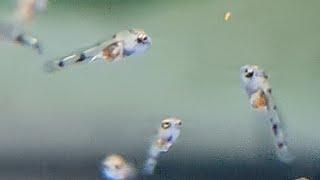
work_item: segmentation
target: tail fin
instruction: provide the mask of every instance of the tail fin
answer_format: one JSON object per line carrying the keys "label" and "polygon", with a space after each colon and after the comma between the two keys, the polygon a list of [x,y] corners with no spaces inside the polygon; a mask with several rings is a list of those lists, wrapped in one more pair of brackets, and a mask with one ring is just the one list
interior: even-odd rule
{"label": "tail fin", "polygon": [[57,60],[49,61],[46,63],[44,68],[46,72],[50,72],[48,73],[55,72],[61,70],[63,70],[70,66],[78,64],[89,63],[95,60],[97,58],[90,56],[88,56],[83,53],[74,53],[72,54],[67,56],[59,59]]}
{"label": "tail fin", "polygon": [[61,58],[57,60],[50,61],[45,64],[45,71],[49,72],[53,72],[65,69],[70,66],[78,64],[90,63],[96,60],[101,59],[104,57],[101,49],[107,42],[102,42],[104,43],[98,43],[92,46],[84,48],[78,49],[80,50],[75,51],[69,55]]}
{"label": "tail fin", "polygon": [[161,152],[153,143],[150,148],[148,153],[148,157],[144,165],[142,172],[143,175],[152,175],[154,172],[155,167],[156,167],[159,156]]}
{"label": "tail fin", "polygon": [[275,104],[273,103],[271,98],[268,98],[268,106],[267,108],[268,118],[270,121],[272,133],[274,137],[275,142],[276,150],[277,155],[280,160],[285,163],[289,163],[293,161],[295,158],[291,153],[289,150],[287,142],[285,130],[282,123],[280,118],[279,113]]}
{"label": "tail fin", "polygon": [[149,157],[145,163],[142,171],[143,175],[152,175],[154,172],[154,170],[157,164],[157,159],[155,158]]}

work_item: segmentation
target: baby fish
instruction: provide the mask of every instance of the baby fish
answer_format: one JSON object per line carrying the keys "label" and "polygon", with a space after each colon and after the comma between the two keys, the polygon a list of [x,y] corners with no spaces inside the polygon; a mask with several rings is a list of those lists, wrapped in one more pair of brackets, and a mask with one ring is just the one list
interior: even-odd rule
{"label": "baby fish", "polygon": [[132,165],[127,162],[121,155],[113,154],[105,158],[102,163],[102,172],[104,179],[109,180],[125,180],[134,178],[136,174],[135,169]]}
{"label": "baby fish", "polygon": [[27,22],[32,19],[35,11],[42,11],[46,8],[47,0],[17,0],[16,3],[16,10],[15,8],[13,19],[12,19],[8,22],[4,22],[0,23],[0,41],[2,41],[13,42],[24,46],[28,46],[36,50],[40,54],[42,53],[42,49],[38,39],[35,37],[24,32],[24,27]]}
{"label": "baby fish", "polygon": [[89,63],[93,62],[97,60],[104,60],[108,62],[117,61],[121,60],[126,57],[141,54],[145,52],[151,45],[151,38],[142,30],[134,29],[122,31],[114,35],[112,39],[94,45],[84,50],[77,51],[67,56],[61,58],[57,60],[51,61],[46,64],[47,71],[51,72],[64,69],[70,66],[77,64]]}
{"label": "baby fish", "polygon": [[14,16],[16,21],[19,23],[27,23],[34,19],[35,13],[44,11],[47,7],[47,4],[48,0],[16,0],[16,7]]}
{"label": "baby fish", "polygon": [[264,70],[255,65],[245,65],[240,68],[240,72],[241,80],[243,87],[245,91],[249,97],[251,106],[255,110],[257,110],[261,112],[265,112],[268,119],[270,120],[271,130],[275,140],[276,150],[277,148],[277,154],[280,160],[287,163],[291,162],[294,158],[289,151],[285,134],[281,121],[277,107],[273,99],[271,87],[268,80],[268,76]]}
{"label": "baby fish", "polygon": [[159,157],[161,153],[165,153],[169,151],[169,150],[176,141],[180,134],[182,123],[183,122],[179,119],[175,118],[169,118],[162,121],[157,135],[155,139],[152,143],[148,153],[148,157],[145,163],[143,171],[144,174],[149,175],[153,174],[156,165]]}
{"label": "baby fish", "polygon": [[38,39],[35,37],[24,32],[19,26],[9,23],[0,23],[0,41],[4,41],[16,43],[21,45],[30,47],[34,49],[40,54],[42,53],[42,47]]}

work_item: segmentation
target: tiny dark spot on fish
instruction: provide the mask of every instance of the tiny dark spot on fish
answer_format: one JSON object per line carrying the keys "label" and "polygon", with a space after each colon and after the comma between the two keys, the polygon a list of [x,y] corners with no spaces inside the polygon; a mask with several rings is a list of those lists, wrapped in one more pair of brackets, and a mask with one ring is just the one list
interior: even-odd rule
{"label": "tiny dark spot on fish", "polygon": [[61,60],[58,64],[59,67],[64,67],[64,62],[62,61]]}
{"label": "tiny dark spot on fish", "polygon": [[141,38],[137,38],[137,42],[140,43],[144,42],[143,41]]}
{"label": "tiny dark spot on fish", "polygon": [[169,136],[167,140],[168,142],[172,141],[173,137],[171,136],[170,137]]}
{"label": "tiny dark spot on fish", "polygon": [[244,76],[248,78],[249,78],[253,77],[254,73],[255,72],[251,72],[249,73],[248,73]]}
{"label": "tiny dark spot on fish", "polygon": [[270,87],[267,91],[271,94],[272,93],[272,89]]}
{"label": "tiny dark spot on fish", "polygon": [[21,42],[23,42],[23,35],[22,34],[16,37],[16,41]]}
{"label": "tiny dark spot on fish", "polygon": [[272,129],[275,135],[277,135],[278,131],[278,127],[277,124],[273,124]]}
{"label": "tiny dark spot on fish", "polygon": [[85,60],[86,58],[87,57],[83,54],[80,54],[79,59],[75,61],[77,62],[81,62]]}
{"label": "tiny dark spot on fish", "polygon": [[278,143],[278,147],[281,149],[282,147],[283,149],[284,143]]}

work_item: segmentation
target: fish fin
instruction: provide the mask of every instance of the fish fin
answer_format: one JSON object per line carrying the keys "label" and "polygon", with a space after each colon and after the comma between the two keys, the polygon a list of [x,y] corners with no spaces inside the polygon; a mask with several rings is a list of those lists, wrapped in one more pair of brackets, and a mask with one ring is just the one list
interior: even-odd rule
{"label": "fish fin", "polygon": [[149,157],[146,161],[142,170],[142,174],[145,175],[152,175],[154,172],[155,168],[157,164],[157,159],[155,158]]}
{"label": "fish fin", "polygon": [[46,62],[45,65],[45,71],[51,73],[49,72],[54,72],[65,69],[70,66],[77,64],[80,64],[85,62],[91,59],[91,57],[87,57],[87,56],[81,53],[75,53],[56,60]]}
{"label": "fish fin", "polygon": [[276,149],[276,153],[280,161],[281,161],[285,163],[291,163],[295,158],[295,156],[290,152],[287,141],[287,136],[286,131],[284,127],[284,122],[283,124],[281,117],[280,119],[280,114],[278,109],[274,102],[274,101],[271,95],[266,92],[267,102],[267,116],[270,122],[272,134],[274,138]]}

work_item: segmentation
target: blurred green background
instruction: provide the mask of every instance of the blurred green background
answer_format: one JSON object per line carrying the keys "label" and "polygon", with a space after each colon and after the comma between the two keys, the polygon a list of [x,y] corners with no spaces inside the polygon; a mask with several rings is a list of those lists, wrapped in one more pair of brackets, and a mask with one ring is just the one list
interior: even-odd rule
{"label": "blurred green background", "polygon": [[[253,0],[236,1],[224,0],[179,1],[175,0],[71,0],[51,0],[45,13],[39,14],[26,30],[38,37],[44,44],[44,55],[40,56],[28,48],[4,42],[0,44],[0,146],[0,179],[99,179],[99,163],[104,156],[111,153],[121,153],[141,167],[151,140],[161,120],[170,116],[177,116],[183,120],[183,127],[181,136],[170,152],[162,156],[154,179],[292,179],[299,176],[308,176],[319,177],[320,173],[319,151],[320,145],[318,128],[320,124],[319,118],[320,66],[320,23],[318,16],[320,1],[282,0],[259,1]],[[289,145],[297,158],[293,164],[285,165],[278,161],[274,154],[273,144],[267,122],[258,118],[256,113],[250,109],[247,98],[240,85],[239,67],[246,64],[257,64],[266,70],[269,75],[275,97],[283,114],[289,137]],[[77,67],[53,74],[46,74],[43,70],[43,62],[63,56],[75,50],[109,38],[116,32],[130,28],[142,28],[153,38],[152,48],[142,55],[128,58],[124,61],[116,63],[96,63]],[[12,5],[10,0],[0,2],[0,19],[4,20],[12,15]],[[223,14],[232,11],[232,18],[225,23]]]}

